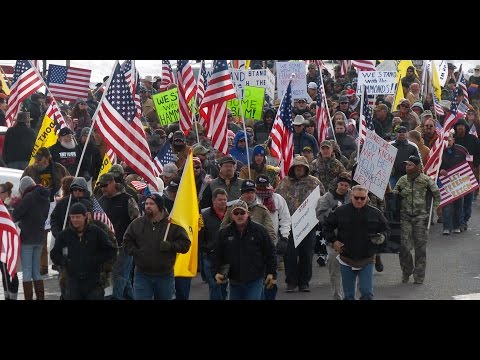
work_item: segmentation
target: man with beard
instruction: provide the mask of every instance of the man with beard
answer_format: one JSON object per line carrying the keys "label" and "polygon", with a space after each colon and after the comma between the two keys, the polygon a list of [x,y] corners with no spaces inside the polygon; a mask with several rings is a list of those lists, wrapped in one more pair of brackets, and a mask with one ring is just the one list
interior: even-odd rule
{"label": "man with beard", "polygon": [[[69,128],[65,127],[60,129],[57,142],[52,146],[48,148],[51,154],[52,160],[63,165],[69,172],[70,174],[75,175],[76,173],[79,160],[81,154],[81,150],[79,146],[76,142],[74,138],[73,133]],[[80,169],[79,176],[85,177],[87,181],[90,180],[90,176],[88,174],[88,168],[85,167],[86,162],[83,162],[82,168]]]}
{"label": "man with beard", "polygon": [[[433,208],[436,209],[440,202],[440,192],[435,182],[428,176],[422,173],[422,168],[419,157],[415,156],[410,156],[404,163],[406,167],[406,174],[399,179],[393,191],[395,193],[400,194],[402,199],[400,212],[401,216],[401,243],[399,255],[401,270],[402,268],[402,283],[407,283],[413,272],[414,284],[422,284],[425,276],[426,260],[426,247],[428,235],[428,230],[427,228],[431,201],[430,197],[433,193]],[[413,249],[415,253],[415,263],[413,260],[411,252]]]}
{"label": "man with beard", "polygon": [[182,227],[175,224],[170,224],[167,233],[168,219],[168,213],[164,207],[162,196],[158,193],[151,193],[145,201],[145,215],[134,220],[127,229],[124,236],[125,251],[134,258],[135,267],[134,278],[134,300],[172,300],[175,288],[174,279],[174,266],[177,253],[185,253],[189,250],[191,243],[186,232]]}
{"label": "man with beard", "polygon": [[173,152],[178,158],[175,164],[179,170],[183,168],[190,150],[190,146],[186,145],[186,138],[184,134],[181,130],[177,130],[173,135],[172,142],[172,146]]}

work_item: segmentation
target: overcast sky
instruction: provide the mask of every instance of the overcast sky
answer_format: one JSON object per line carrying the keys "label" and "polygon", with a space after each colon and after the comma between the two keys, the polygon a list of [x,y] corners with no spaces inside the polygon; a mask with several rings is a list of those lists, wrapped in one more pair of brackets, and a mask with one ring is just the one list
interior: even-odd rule
{"label": "overcast sky", "polygon": [[[70,66],[88,69],[92,69],[91,82],[97,83],[98,82],[102,82],[103,76],[109,76],[112,70],[115,60],[71,60]],[[148,75],[155,76],[161,76],[161,60],[136,60],[135,62],[141,77],[144,77]],[[47,60],[47,64],[65,65],[67,60]],[[0,60],[0,65],[15,65],[16,60]],[[172,67],[176,64],[176,60],[170,60]],[[123,63],[123,60],[119,61]]]}

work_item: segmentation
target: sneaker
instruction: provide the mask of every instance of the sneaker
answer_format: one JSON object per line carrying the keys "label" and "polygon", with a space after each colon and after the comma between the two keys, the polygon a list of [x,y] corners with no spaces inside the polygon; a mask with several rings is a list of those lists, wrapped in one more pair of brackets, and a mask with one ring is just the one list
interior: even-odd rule
{"label": "sneaker", "polygon": [[299,287],[299,291],[302,292],[310,292],[309,285],[300,285]]}
{"label": "sneaker", "polygon": [[410,275],[403,274],[402,277],[402,283],[408,283]]}
{"label": "sneaker", "polygon": [[443,235],[450,235],[450,230],[447,230],[447,229],[443,231]]}
{"label": "sneaker", "polygon": [[455,228],[454,230],[453,228],[453,233],[456,234],[461,233],[461,230],[459,228]]}
{"label": "sneaker", "polygon": [[295,292],[296,288],[296,285],[291,284],[287,284],[286,292],[288,293],[292,293]]}

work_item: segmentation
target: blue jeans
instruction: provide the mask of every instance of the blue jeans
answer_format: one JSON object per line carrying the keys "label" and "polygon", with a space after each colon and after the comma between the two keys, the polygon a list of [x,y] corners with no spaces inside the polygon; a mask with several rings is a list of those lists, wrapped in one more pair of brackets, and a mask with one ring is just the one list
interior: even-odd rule
{"label": "blue jeans", "polygon": [[463,210],[460,219],[460,224],[467,224],[471,217],[472,209],[472,204],[474,196],[474,192],[470,192],[463,197]]}
{"label": "blue jeans", "polygon": [[192,277],[175,277],[175,300],[188,300],[190,291]]}
{"label": "blue jeans", "polygon": [[204,274],[209,287],[209,300],[226,300],[228,294],[227,287],[227,283],[220,285],[216,283],[214,276],[215,274],[212,273],[212,261],[206,256],[202,256],[203,268]]}
{"label": "blue jeans", "polygon": [[134,273],[134,295],[135,300],[172,300],[173,298],[175,288],[173,272],[168,274],[156,276],[152,275],[148,275],[136,269]]}
{"label": "blue jeans", "polygon": [[118,300],[129,300],[134,299],[133,292],[133,288],[130,275],[132,270],[133,262],[133,257],[126,254],[124,248],[120,248],[118,256],[113,266],[112,275],[113,287],[112,294],[112,298]]}
{"label": "blue jeans", "polygon": [[247,283],[235,283],[233,285],[231,280],[230,282],[230,300],[262,300],[264,285],[263,281],[263,277],[259,278],[259,279],[251,281]]}
{"label": "blue jeans", "polygon": [[262,297],[262,300],[275,300],[278,290],[278,288],[276,284],[270,289],[267,289],[265,285],[263,293]]}
{"label": "blue jeans", "polygon": [[40,273],[40,261],[42,249],[42,244],[35,245],[29,244],[21,244],[21,249],[20,253],[22,265],[23,278],[23,282],[42,280],[42,276]]}
{"label": "blue jeans", "polygon": [[459,198],[453,202],[443,207],[442,214],[443,212],[443,229],[453,231],[451,230],[459,228],[461,222],[463,209],[463,198]]}
{"label": "blue jeans", "polygon": [[359,279],[359,285],[361,297],[359,298],[362,300],[373,300],[373,271],[374,265],[373,263],[369,263],[360,270],[354,270],[350,267],[342,264],[340,264],[343,289],[344,293],[344,300],[355,300],[356,281],[357,275]]}

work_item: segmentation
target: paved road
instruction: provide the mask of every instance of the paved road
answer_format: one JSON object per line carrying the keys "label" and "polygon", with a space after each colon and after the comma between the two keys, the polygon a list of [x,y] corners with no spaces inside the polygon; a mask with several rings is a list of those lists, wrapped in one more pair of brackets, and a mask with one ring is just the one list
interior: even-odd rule
{"label": "paved road", "polygon": [[[468,231],[457,235],[442,236],[442,224],[436,224],[431,228],[429,240],[427,247],[427,271],[424,285],[414,285],[411,280],[408,284],[401,284],[401,273],[397,254],[385,254],[381,256],[386,269],[381,273],[375,273],[375,299],[390,300],[422,300],[439,299],[443,300],[462,299],[480,299],[480,218],[480,203],[477,199],[473,205],[473,214]],[[313,278],[310,284],[311,293],[285,293],[284,272],[279,272],[278,280],[279,288],[277,300],[326,300],[331,299],[331,293],[328,272],[325,267],[320,268],[314,261]],[[59,294],[57,272],[50,270],[49,275],[45,277],[45,292],[47,300],[58,300]],[[208,287],[198,276],[192,280],[191,300],[208,300]],[[19,299],[23,299],[23,288],[20,284]],[[0,299],[3,299],[3,290],[0,290]],[[21,272],[19,276],[21,281]]]}

